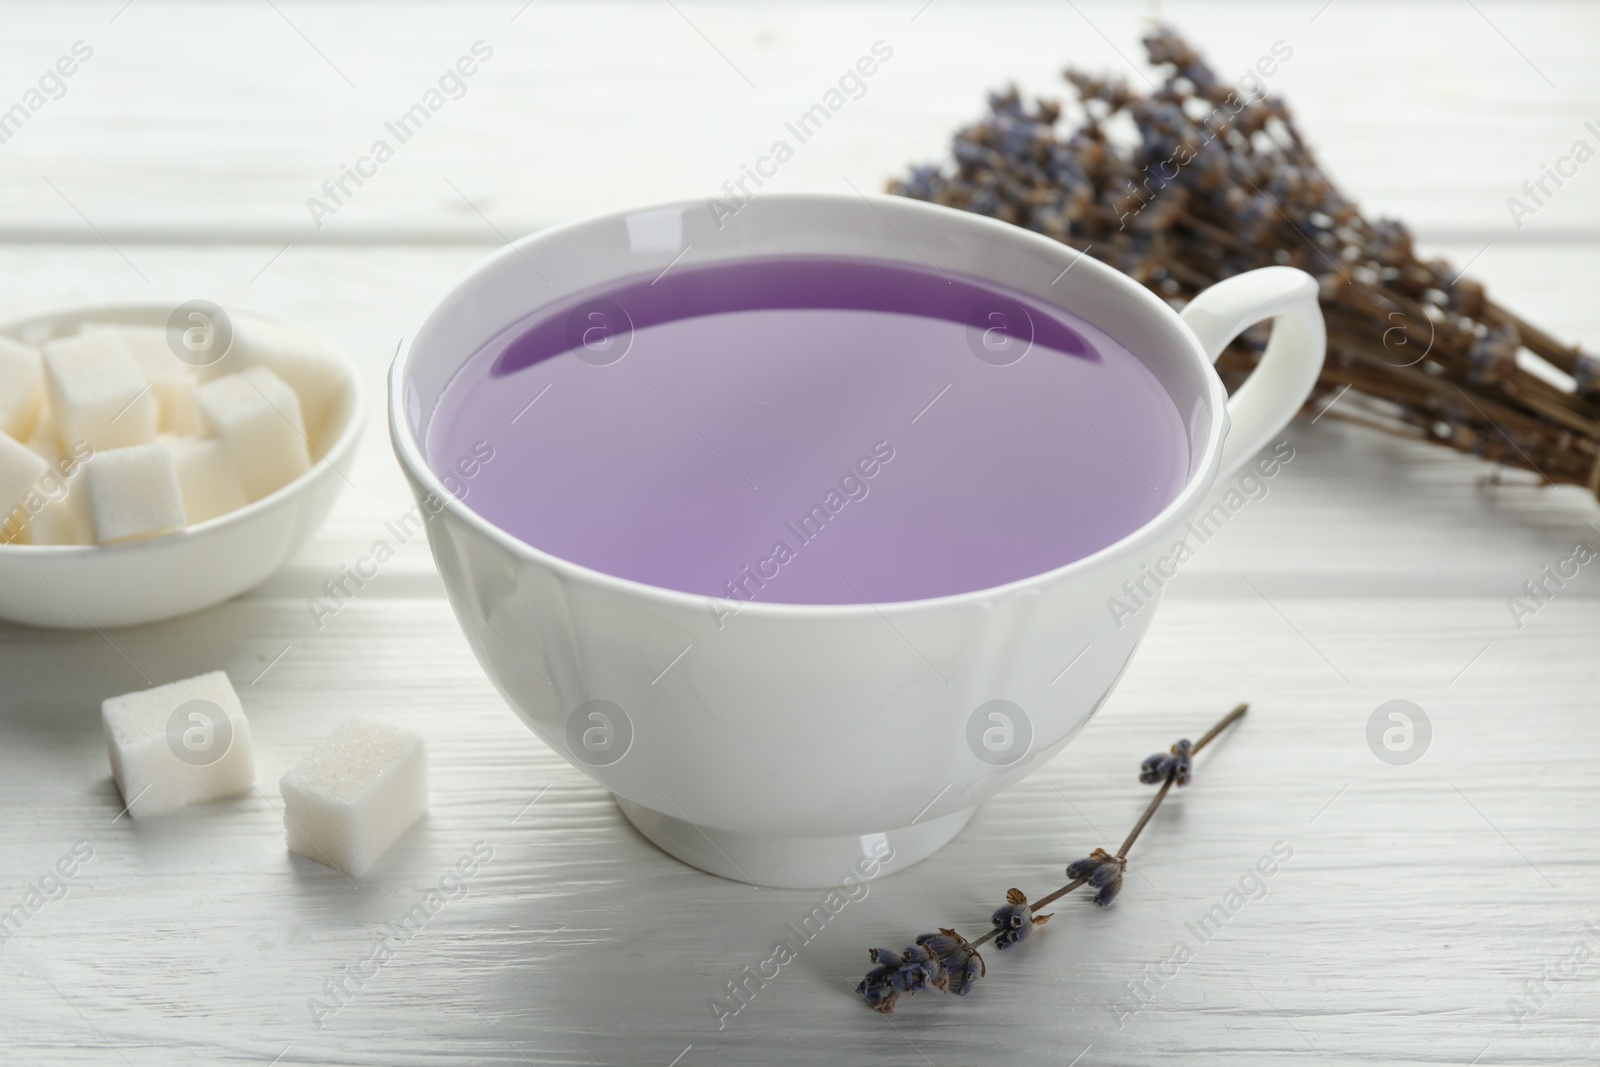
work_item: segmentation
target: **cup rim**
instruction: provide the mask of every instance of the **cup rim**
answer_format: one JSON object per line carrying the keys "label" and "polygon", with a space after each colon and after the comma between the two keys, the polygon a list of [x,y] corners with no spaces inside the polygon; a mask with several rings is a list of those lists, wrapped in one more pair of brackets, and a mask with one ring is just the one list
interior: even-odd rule
{"label": "cup rim", "polygon": [[1172,306],[1124,273],[1049,237],[996,219],[914,199],[884,194],[763,193],[746,207],[778,203],[831,210],[865,201],[872,210],[918,214],[1004,241],[1018,243],[1065,266],[1087,261],[1081,268],[1115,285],[1122,297],[1168,322],[1202,368],[1212,419],[1200,454],[1182,488],[1158,513],[1126,535],[1066,564],[994,586],[914,600],[815,604],[733,599],[672,589],[594,569],[536,547],[482,517],[448,490],[428,464],[419,440],[404,423],[404,387],[417,336],[448,300],[509,260],[521,258],[530,246],[596,225],[623,220],[640,212],[704,207],[699,199],[657,202],[593,214],[528,233],[472,264],[426,305],[399,342],[388,376],[388,417],[392,447],[405,474],[439,504],[433,518],[445,512],[520,559],[536,562],[563,578],[673,608],[705,609],[708,604],[737,604],[734,614],[773,619],[849,618],[970,606],[1072,578],[1142,549],[1203,496],[1213,480],[1228,427],[1226,390],[1197,339]]}
{"label": "cup rim", "polygon": [[[227,306],[227,314],[292,328],[316,337],[339,362],[344,371],[344,383],[350,394],[350,412],[345,424],[327,448],[314,456],[307,470],[261,498],[214,517],[159,536],[109,545],[93,544],[55,545],[9,544],[0,547],[9,554],[61,559],[76,556],[104,556],[110,553],[127,556],[158,550],[174,543],[208,537],[220,529],[243,523],[303,492],[330,469],[344,477],[337,465],[353,453],[365,426],[366,393],[352,357],[320,332],[309,330],[288,319],[237,306]],[[12,338],[19,329],[34,322],[102,315],[110,325],[128,324],[118,316],[156,311],[165,313],[178,303],[151,302],[67,305],[0,321],[0,334]]]}

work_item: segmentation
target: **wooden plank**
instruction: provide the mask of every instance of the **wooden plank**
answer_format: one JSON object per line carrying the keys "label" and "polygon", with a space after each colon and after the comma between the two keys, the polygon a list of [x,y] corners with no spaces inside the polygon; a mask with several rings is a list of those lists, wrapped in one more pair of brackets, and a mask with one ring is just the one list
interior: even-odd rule
{"label": "wooden plank", "polygon": [[[1143,82],[1135,58],[1148,13],[1143,5],[1010,3],[750,5],[628,3],[615,5],[480,3],[433,7],[226,3],[196,5],[142,0],[109,22],[105,10],[74,5],[11,5],[0,60],[13,74],[0,95],[4,108],[78,39],[95,55],[0,148],[0,235],[95,241],[94,228],[115,238],[374,241],[389,237],[478,241],[628,204],[711,196],[783,137],[796,149],[769,189],[874,189],[913,162],[945,157],[952,130],[979,115],[985,94],[1014,80],[1028,92],[1062,96],[1059,70],[1069,62]],[[1468,232],[1485,240],[1555,239],[1600,233],[1598,177],[1583,167],[1518,229],[1505,202],[1583,138],[1597,148],[1600,74],[1591,60],[1600,14],[1592,5],[1479,3],[1445,17],[1434,4],[1166,3],[1161,10],[1202,45],[1225,78],[1240,75],[1279,40],[1294,53],[1268,81],[1294,104],[1328,168],[1356,200],[1438,235]],[[879,39],[895,53],[814,139],[800,145],[783,125],[810,107]],[[404,144],[386,129],[481,39],[495,54]],[[306,202],[381,138],[396,152],[318,229]]]}
{"label": "wooden plank", "polygon": [[[1333,422],[1303,418],[1288,434],[1296,456],[1186,567],[1170,588],[1171,595],[1255,596],[1240,576],[1249,575],[1261,589],[1305,595],[1465,595],[1510,598],[1545,565],[1567,556],[1580,537],[1600,546],[1594,501],[1578,489],[1536,489],[1519,474],[1493,485],[1492,467],[1448,450],[1396,441]],[[371,248],[242,246],[212,249],[125,245],[118,251],[67,246],[0,249],[0,272],[11,281],[0,296],[0,315],[21,315],[66,302],[207,298],[282,315],[328,334],[354,355],[369,393],[365,444],[347,472],[351,483],[330,521],[287,568],[259,590],[259,595],[309,597],[381,539],[393,540],[384,525],[412,506],[388,443],[382,389],[395,344],[420,309],[486,250],[477,247]],[[1585,295],[1588,282],[1600,268],[1600,250],[1589,246],[1492,246],[1473,267],[1505,301],[1556,332],[1600,349],[1600,308]],[[441,591],[425,546],[415,541],[403,545],[363,596],[410,595]],[[1438,245],[1435,250],[1465,262],[1483,247]],[[1570,595],[1591,595],[1600,588],[1588,577],[1572,584]]]}
{"label": "wooden plank", "polygon": [[[1556,602],[1528,633],[1469,660],[1497,632],[1474,621],[1497,605],[1458,600],[1285,598],[1275,603],[1185,601],[1164,606],[1131,671],[1101,717],[1051,765],[989,803],[951,847],[850,904],[720,1031],[710,1006],[821,894],[757,890],[699,875],[658,853],[628,828],[600,789],[554,756],[499,703],[439,599],[356,602],[350,625],[296,647],[252,687],[248,680],[300,626],[293,601],[240,601],[198,618],[111,635],[124,655],[158,680],[222,665],[238,680],[255,732],[261,794],[135,824],[118,815],[95,710],[101,697],[142,683],[100,636],[4,633],[0,651],[0,770],[6,907],[79,839],[96,853],[62,899],[45,905],[0,952],[0,1030],[16,1063],[264,1063],[620,1063],[692,1063],[983,1062],[1028,1064],[1101,1063],[1568,1063],[1593,1059],[1600,988],[1585,968],[1517,1026],[1506,1005],[1581,942],[1594,946],[1592,825],[1600,810],[1585,769],[1597,759],[1592,656],[1600,625],[1593,601]],[[1060,882],[1064,862],[1119,837],[1149,794],[1132,779],[1143,754],[1200,729],[1239,698],[1255,702],[1242,726],[1202,757],[1195,785],[1172,800],[1137,848],[1122,899],[1107,912],[1068,897],[1051,925],[1018,950],[989,954],[990,977],[966,1001],[925,994],[904,1002],[894,1029],[850,998],[872,944],[897,945],[940,923],[976,930],[1010,884],[1036,895]],[[350,712],[370,712],[425,733],[433,755],[433,811],[358,884],[283,850],[275,780],[311,739]],[[377,938],[480,839],[494,858],[319,1029],[306,1003],[345,967],[363,967]],[[1364,728],[1375,706],[1394,697],[1415,700],[1432,719],[1432,743],[1418,763],[1391,767],[1369,751]],[[1280,840],[1294,855],[1205,943],[1190,930]],[[1131,983],[1166,969],[1179,940],[1194,957],[1148,987],[1150,1004],[1119,1023]]]}

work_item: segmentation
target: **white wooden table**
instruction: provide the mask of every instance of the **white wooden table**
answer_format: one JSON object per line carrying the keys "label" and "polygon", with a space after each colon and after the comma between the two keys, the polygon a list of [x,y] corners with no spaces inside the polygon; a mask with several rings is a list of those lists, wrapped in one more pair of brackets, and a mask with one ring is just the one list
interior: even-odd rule
{"label": "white wooden table", "polygon": [[[1464,458],[1322,422],[1292,429],[1295,460],[1174,582],[1144,648],[1102,715],[1051,765],[987,804],[954,844],[920,866],[872,885],[719,1030],[711,1005],[819,896],[746,887],[700,874],[660,854],[626,824],[607,796],[524,729],[490,689],[455,627],[424,544],[410,542],[354,602],[317,630],[304,601],[410,505],[375,407],[349,489],[329,524],[285,570],[245,597],[177,622],[98,635],[0,627],[0,912],[77,846],[94,857],[0,949],[0,1062],[8,1064],[979,1064],[1594,1063],[1600,1054],[1599,576],[1591,567],[1519,630],[1504,602],[1581,538],[1600,546],[1600,508],[1576,490],[1539,490]],[[422,302],[506,236],[595,210],[716,191],[876,41],[891,43],[894,59],[779,175],[779,189],[875,187],[910,161],[942,156],[948,134],[1008,79],[1053,94],[1064,62],[1128,73],[1147,5],[897,3],[755,7],[684,0],[611,5],[184,3],[10,4],[0,14],[0,108],[81,39],[94,55],[0,147],[0,315],[79,301],[208,298],[301,319],[358,354],[374,401],[396,341]],[[1581,3],[1167,3],[1159,5],[1232,73],[1283,39],[1295,52],[1270,85],[1289,97],[1334,175],[1367,206],[1413,222],[1427,251],[1468,263],[1508,303],[1562,336],[1600,347],[1600,163],[1590,163],[1517,230],[1504,203],[1600,119],[1600,10]],[[887,1022],[852,998],[871,945],[897,946],[942,923],[976,932],[1009,885],[1038,894],[1059,883],[1064,862],[1119,837],[1147,797],[1132,775],[1141,756],[1205,725],[1241,698],[1255,706],[1141,840],[1123,898],[1107,913],[1068,897],[1053,924],[1015,952],[989,953],[990,975],[969,999],[917,995]],[[357,882],[284,851],[275,782],[311,739],[357,709],[425,733],[433,756],[433,812]],[[120,816],[97,713],[102,697],[220,666],[239,684],[256,736],[259,793],[139,824]],[[494,51],[466,88],[318,230],[304,204],[480,39]],[[375,973],[367,964],[377,939],[480,840],[494,858]],[[1392,767],[1367,747],[1368,716],[1391,698],[1425,708],[1433,740],[1418,762]],[[1278,841],[1294,855],[1207,943],[1188,930]],[[319,1021],[311,1000],[341,1005]]]}

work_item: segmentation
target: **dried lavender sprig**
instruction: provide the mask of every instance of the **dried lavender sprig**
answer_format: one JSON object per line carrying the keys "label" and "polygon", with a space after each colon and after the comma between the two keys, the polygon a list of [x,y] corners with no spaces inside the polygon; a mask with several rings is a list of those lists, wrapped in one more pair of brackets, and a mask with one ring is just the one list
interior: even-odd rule
{"label": "dried lavender sprig", "polygon": [[[921,934],[914,945],[901,953],[875,948],[868,952],[876,966],[857,987],[857,993],[881,1014],[892,1014],[898,997],[931,987],[962,995],[969,993],[976,980],[986,974],[986,966],[977,949],[993,940],[1001,951],[1027,938],[1034,926],[1045,924],[1052,916],[1037,911],[1087,883],[1097,888],[1096,903],[1105,907],[1121,888],[1127,854],[1178,780],[1179,765],[1170,764],[1160,787],[1114,856],[1098,848],[1090,857],[1067,866],[1068,874],[1084,872],[1048,895],[1030,903],[1020,889],[1009,889],[1006,903],[991,916],[991,929],[969,942],[953,929],[941,928],[938,934]],[[1248,704],[1242,702],[1205,732],[1191,747],[1184,741],[1186,755],[1196,754],[1248,711]]]}

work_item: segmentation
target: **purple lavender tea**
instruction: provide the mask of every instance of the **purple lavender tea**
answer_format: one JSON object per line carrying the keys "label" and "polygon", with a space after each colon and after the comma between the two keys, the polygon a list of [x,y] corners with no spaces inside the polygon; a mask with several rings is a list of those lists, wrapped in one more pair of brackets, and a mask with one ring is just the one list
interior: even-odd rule
{"label": "purple lavender tea", "polygon": [[540,312],[508,329],[468,360],[438,402],[425,442],[431,467],[478,515],[541,550],[607,574],[684,592],[745,601],[812,604],[904,601],[983,589],[1051,570],[1103,548],[1142,526],[1176,496],[1190,460],[1181,416],[1153,374],[1118,342],[1068,313],[974,278],[872,260],[797,257],[747,260],[641,277]]}

